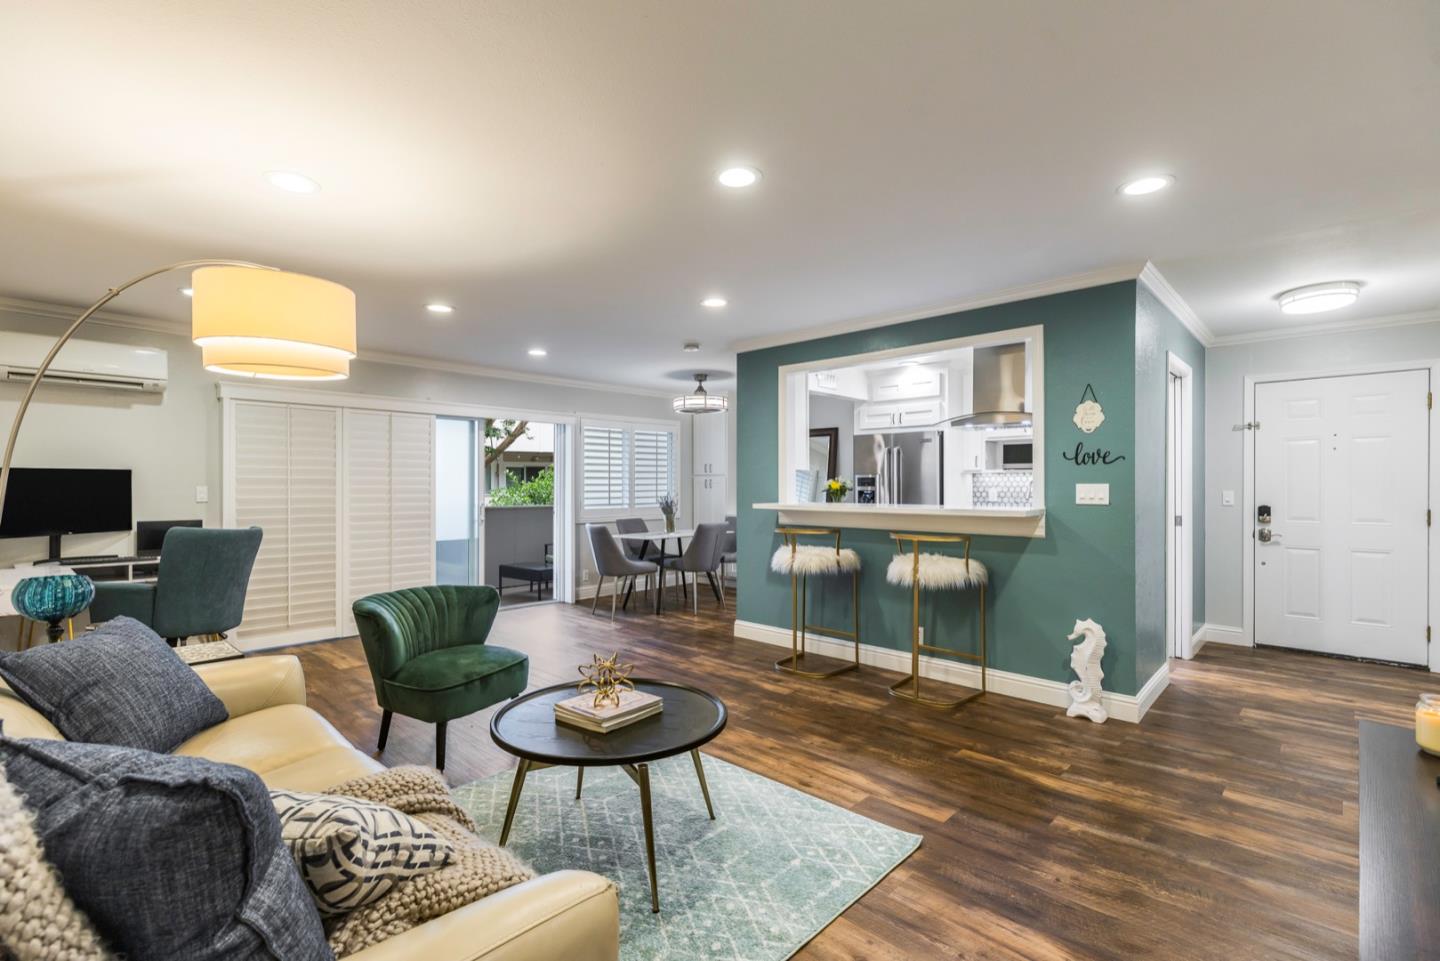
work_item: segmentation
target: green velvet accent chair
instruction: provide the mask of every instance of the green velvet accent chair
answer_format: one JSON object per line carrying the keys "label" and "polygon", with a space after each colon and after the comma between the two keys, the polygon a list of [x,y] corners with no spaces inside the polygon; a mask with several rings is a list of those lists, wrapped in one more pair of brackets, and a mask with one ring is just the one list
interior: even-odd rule
{"label": "green velvet accent chair", "polygon": [[490,586],[441,585],[413,588],[370,595],[354,601],[352,608],[382,713],[378,749],[383,752],[394,712],[436,725],[436,768],[444,769],[447,723],[521,694],[528,684],[528,657],[520,652],[486,643],[501,601],[498,591]]}
{"label": "green velvet accent chair", "polygon": [[125,614],[145,624],[173,644],[190,636],[223,635],[241,624],[251,572],[263,538],[261,527],[237,529],[174,527],[167,532],[162,544],[157,578],[155,582],[97,581],[89,617],[94,624]]}

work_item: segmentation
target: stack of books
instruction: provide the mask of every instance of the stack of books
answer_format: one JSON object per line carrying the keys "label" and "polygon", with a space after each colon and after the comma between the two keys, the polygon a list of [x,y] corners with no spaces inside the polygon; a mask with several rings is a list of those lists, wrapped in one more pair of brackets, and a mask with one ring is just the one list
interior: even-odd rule
{"label": "stack of books", "polygon": [[607,733],[653,715],[660,713],[663,707],[663,700],[656,695],[632,690],[622,690],[619,695],[619,703],[595,708],[593,692],[581,694],[556,703],[554,708],[556,722],[596,733]]}

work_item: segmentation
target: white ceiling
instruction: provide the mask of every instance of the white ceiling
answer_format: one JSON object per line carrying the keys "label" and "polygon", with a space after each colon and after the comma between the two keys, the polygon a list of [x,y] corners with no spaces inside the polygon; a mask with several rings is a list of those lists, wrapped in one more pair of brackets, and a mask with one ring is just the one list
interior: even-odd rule
{"label": "white ceiling", "polygon": [[[691,368],[733,368],[734,341],[946,303],[1124,262],[1151,260],[1217,336],[1296,325],[1272,301],[1281,289],[1328,279],[1364,280],[1361,304],[1312,323],[1430,310],[1440,304],[1440,11],[1434,0],[1209,0],[1205,2],[762,0],[757,1],[289,0],[199,4],[182,0],[47,0],[0,11],[0,294],[78,304],[140,269],[195,256],[244,257],[325,276],[353,287],[361,300],[361,348],[651,387],[680,384]],[[179,320],[186,316],[177,276],[126,294],[124,309]],[[1139,200],[1115,195],[1119,182],[1153,170],[1176,175],[1173,190]],[[738,193],[715,185],[714,171],[736,161],[763,168],[761,185]],[[305,172],[324,186],[315,196],[280,193],[262,178],[275,168]],[[454,302],[457,313],[441,319],[422,311],[426,300]],[[697,305],[711,291],[731,299],[720,313]],[[679,351],[687,338],[705,343],[695,356]]]}

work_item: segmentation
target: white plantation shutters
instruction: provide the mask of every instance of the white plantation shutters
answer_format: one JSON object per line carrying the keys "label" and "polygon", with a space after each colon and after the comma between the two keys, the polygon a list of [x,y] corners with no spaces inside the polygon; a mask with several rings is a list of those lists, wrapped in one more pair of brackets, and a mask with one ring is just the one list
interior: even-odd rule
{"label": "white plantation shutters", "polygon": [[677,434],[674,428],[618,424],[586,423],[582,428],[582,508],[591,517],[622,511],[654,511],[660,497],[676,493],[678,450]]}
{"label": "white plantation shutters", "polygon": [[675,493],[675,436],[671,431],[657,430],[634,430],[632,434],[633,498],[630,506],[639,509],[655,508],[661,496]]}
{"label": "white plantation shutters", "polygon": [[348,607],[354,600],[369,594],[434,583],[433,476],[434,417],[353,409],[345,411],[345,589],[344,620],[348,629],[353,623]]}
{"label": "white plantation shutters", "polygon": [[245,636],[331,636],[335,633],[338,584],[336,561],[339,553],[338,494],[339,412],[332,409],[245,402],[234,404],[233,433],[234,464],[233,481],[234,527],[260,526],[264,533],[247,593],[241,632]]}
{"label": "white plantation shutters", "polygon": [[618,428],[587,426],[583,430],[583,503],[585,511],[628,508],[628,482],[625,469],[625,430]]}

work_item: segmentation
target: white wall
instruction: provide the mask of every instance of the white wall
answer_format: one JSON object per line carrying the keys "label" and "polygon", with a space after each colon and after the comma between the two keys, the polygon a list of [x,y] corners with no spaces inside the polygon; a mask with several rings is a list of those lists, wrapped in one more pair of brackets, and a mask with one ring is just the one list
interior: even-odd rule
{"label": "white wall", "polygon": [[[208,527],[221,524],[220,406],[215,385],[224,379],[203,371],[198,350],[184,336],[92,322],[76,335],[85,339],[157,347],[169,352],[169,389],[159,395],[41,385],[16,443],[16,466],[131,468],[135,519],[203,518]],[[328,390],[402,398],[619,418],[676,419],[667,396],[504,378],[356,360],[349,380],[306,387],[320,394]],[[0,306],[0,329],[59,335],[65,323],[46,313]],[[64,548],[68,554],[128,553],[134,548],[131,534],[99,534],[65,537]],[[0,567],[43,557],[46,546],[43,538],[0,540]],[[7,431],[24,387],[0,383],[0,430]],[[680,491],[691,486],[688,455],[680,463]],[[13,642],[13,626],[0,624],[0,645]],[[208,486],[209,503],[196,504],[196,486]],[[588,547],[577,539],[576,555],[588,564]]]}
{"label": "white wall", "polygon": [[[1239,628],[1242,623],[1242,569],[1245,543],[1252,526],[1242,514],[1244,433],[1231,429],[1244,421],[1244,380],[1248,376],[1329,371],[1400,361],[1430,361],[1440,358],[1440,316],[1427,323],[1291,338],[1209,348],[1206,363],[1206,581],[1205,620],[1211,625]],[[1221,504],[1223,490],[1235,491],[1235,505],[1227,507]]]}

